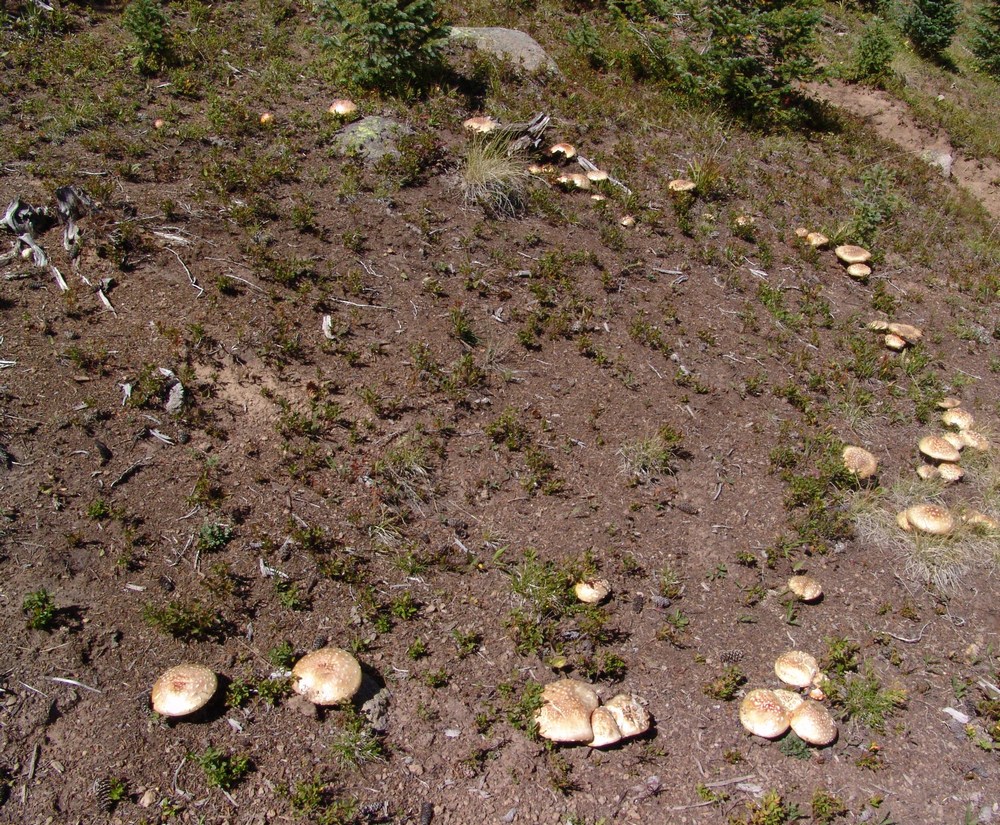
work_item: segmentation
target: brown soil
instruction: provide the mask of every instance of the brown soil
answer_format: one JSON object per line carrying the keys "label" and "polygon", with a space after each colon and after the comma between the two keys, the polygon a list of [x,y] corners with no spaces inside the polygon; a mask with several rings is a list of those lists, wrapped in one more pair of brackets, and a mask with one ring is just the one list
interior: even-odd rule
{"label": "brown soil", "polygon": [[[807,386],[808,375],[846,376],[847,336],[864,335],[874,288],[848,280],[830,251],[812,256],[791,237],[794,215],[759,215],[758,232],[774,253],[772,266],[756,264],[758,248],[723,225],[697,242],[680,232],[657,178],[638,193],[645,209],[635,229],[619,230],[620,200],[598,209],[585,193],[548,190],[521,219],[491,220],[464,204],[454,181],[464,104],[413,121],[441,150],[410,185],[383,191],[384,179],[296,133],[294,118],[322,120],[330,90],[306,81],[274,109],[277,133],[251,124],[239,138],[185,139],[179,127],[204,122],[203,105],[148,86],[128,135],[148,148],[140,170],[114,174],[99,209],[81,219],[82,253],[71,263],[55,226],[37,238],[70,285],[18,258],[0,267],[2,426],[0,585],[0,777],[9,789],[0,822],[295,822],[287,789],[315,779],[330,796],[369,806],[357,821],[418,822],[428,803],[435,823],[722,822],[773,788],[804,811],[818,788],[842,798],[852,822],[947,823],[1000,817],[1000,762],[985,746],[984,683],[996,682],[999,617],[995,578],[984,565],[946,594],[911,578],[898,548],[849,536],[779,553],[791,513],[773,451],[784,446],[801,457],[819,435],[872,448],[885,484],[912,474],[919,425],[895,354],[877,352],[893,379],[866,378],[876,404],[870,417],[848,417],[839,385]],[[151,715],[148,693],[158,673],[183,660],[208,664],[227,682],[264,680],[276,670],[267,654],[287,640],[297,655],[326,642],[355,648],[371,684],[388,689],[383,758],[356,767],[337,760],[350,714],[258,698],[171,723]],[[906,691],[907,703],[880,728],[844,718],[834,745],[800,752],[742,731],[736,705],[704,691],[736,661],[752,687],[776,685],[773,658],[793,646],[824,656],[829,637],[848,638],[882,685]],[[546,662],[558,651],[578,678],[589,672],[603,697],[634,691],[649,704],[654,731],[607,751],[546,747],[511,721],[527,685],[558,678]],[[933,375],[980,377],[959,392],[985,429],[994,428],[1000,379],[985,366],[994,342],[951,334],[964,312],[895,257],[893,295],[916,297],[898,315],[926,330]],[[530,550],[562,572],[592,566],[614,586],[602,629],[577,612],[555,619],[538,653],[519,653],[510,615],[531,605],[512,585]],[[249,230],[237,211],[260,192],[219,192],[203,185],[206,165],[264,158],[280,135],[298,142],[297,172],[265,191],[277,214]],[[672,469],[635,484],[624,471],[622,451],[668,425],[684,437]],[[44,150],[61,177],[87,189],[110,163],[74,135]],[[0,200],[53,205],[54,181],[25,160],[4,159]],[[195,603],[218,615],[209,639],[185,641],[158,630],[150,614],[172,602]],[[224,795],[192,760],[211,747],[248,757],[253,771]],[[765,283],[800,311],[799,296],[820,294],[829,311],[788,327],[753,298]],[[783,587],[796,564],[824,582],[824,599],[789,611]],[[44,587],[58,609],[51,630],[27,628],[24,598]],[[128,796],[105,816],[92,789],[97,779],[123,779]],[[184,408],[168,414],[162,366],[185,386]],[[305,187],[316,211],[301,232],[286,217]],[[18,114],[4,125],[0,144],[36,126]],[[507,447],[495,424],[505,413],[519,429]],[[663,571],[676,573],[680,591],[663,598]],[[149,126],[170,104],[173,120],[157,134]],[[950,706],[971,718],[968,732],[941,710]],[[708,201],[695,210],[707,222],[723,207]],[[216,525],[231,527],[229,543],[211,540]],[[422,469],[399,470],[406,448]],[[96,294],[104,278],[112,312]]]}

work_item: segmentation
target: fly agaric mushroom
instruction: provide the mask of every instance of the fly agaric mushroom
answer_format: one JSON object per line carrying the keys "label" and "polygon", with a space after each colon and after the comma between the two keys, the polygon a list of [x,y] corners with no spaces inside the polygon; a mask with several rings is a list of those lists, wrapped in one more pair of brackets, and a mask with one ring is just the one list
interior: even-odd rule
{"label": "fly agaric mushroom", "polygon": [[840,261],[846,265],[858,263],[867,263],[871,258],[871,253],[867,250],[859,246],[851,245],[842,245],[835,248],[835,254]]}
{"label": "fly agaric mushroom", "polygon": [[889,333],[884,336],[884,343],[887,348],[897,352],[901,351],[906,348],[907,342],[901,337],[891,333]]}
{"label": "fly agaric mushroom", "polygon": [[623,737],[612,713],[606,707],[598,707],[592,712],[590,720],[593,736],[592,740],[587,744],[591,747],[604,747],[619,742]]}
{"label": "fly agaric mushroom", "polygon": [[890,333],[897,335],[905,340],[910,344],[916,344],[922,339],[923,331],[914,326],[909,324],[893,322],[889,324],[887,328]]}
{"label": "fly agaric mushroom", "polygon": [[588,684],[573,679],[563,679],[546,685],[542,693],[542,704],[535,716],[539,735],[556,742],[574,742],[587,743],[595,739],[590,718],[599,705],[599,699],[596,693]]}
{"label": "fly agaric mushroom", "polygon": [[642,734],[649,729],[651,722],[649,714],[637,695],[618,694],[604,704],[604,709],[610,711],[624,739]]}
{"label": "fly agaric mushroom", "polygon": [[777,697],[773,691],[766,689],[756,689],[749,692],[740,704],[739,717],[741,723],[750,733],[767,738],[777,738],[788,730],[790,722],[790,713]]}
{"label": "fly agaric mushroom", "polygon": [[822,233],[813,231],[815,232],[809,232],[805,237],[806,242],[812,247],[818,249],[825,247],[829,242],[829,238]]}
{"label": "fly agaric mushroom", "polygon": [[788,581],[787,585],[789,590],[798,597],[798,599],[804,602],[810,602],[818,599],[823,595],[822,587],[818,580],[808,575],[797,575],[791,577]]}
{"label": "fly agaric mushroom", "polygon": [[866,328],[871,331],[880,332],[888,331],[889,322],[880,319],[876,319],[868,323]]}
{"label": "fly agaric mushroom", "polygon": [[959,434],[960,440],[967,448],[983,452],[990,450],[990,442],[985,436],[971,430],[966,430]]}
{"label": "fly agaric mushroom", "polygon": [[911,532],[913,528],[908,520],[907,511],[904,510],[897,513],[896,520],[898,526],[905,532]]}
{"label": "fly agaric mushroom", "polygon": [[627,228],[635,225],[635,220],[634,216],[630,215],[624,215],[619,222],[620,225]]}
{"label": "fly agaric mushroom", "polygon": [[946,482],[951,483],[959,481],[964,477],[965,471],[957,464],[953,463],[943,462],[937,467],[939,477]]}
{"label": "fly agaric mushroom", "polygon": [[577,582],[574,586],[574,592],[579,601],[589,604],[598,604],[608,597],[611,592],[611,585],[607,580],[599,579],[594,579]]}
{"label": "fly agaric mushroom", "polygon": [[269,112],[265,112],[260,115],[259,121],[262,126],[269,126],[273,123],[274,119],[274,115]]}
{"label": "fly agaric mushroom", "polygon": [[785,689],[775,689],[771,691],[777,700],[789,713],[793,713],[805,700],[803,696],[796,692]]}
{"label": "fly agaric mushroom", "polygon": [[952,396],[946,396],[936,403],[939,409],[946,410],[961,406],[961,401],[959,398]]}
{"label": "fly agaric mushroom", "polygon": [[863,448],[855,446],[846,446],[842,453],[842,458],[845,468],[861,480],[865,480],[871,477],[878,471],[878,460],[873,454]]}
{"label": "fly agaric mushroom", "polygon": [[830,744],[837,738],[837,727],[828,710],[816,701],[806,700],[791,714],[790,725],[793,731],[804,741],[812,745],[823,746]]}
{"label": "fly agaric mushroom", "polygon": [[949,511],[938,505],[926,503],[912,506],[905,511],[906,521],[917,531],[929,534],[942,536],[950,534],[954,528],[954,520]]}
{"label": "fly agaric mushroom", "polygon": [[334,705],[352,698],[361,686],[362,675],[359,663],[350,653],[343,649],[331,646],[318,649],[305,655],[297,662],[292,671],[294,691],[316,705]]}
{"label": "fly agaric mushroom", "polygon": [[586,190],[590,189],[591,185],[590,181],[586,175],[582,173],[571,173],[562,175],[557,178],[557,182],[567,187],[571,186],[577,188]]}
{"label": "fly agaric mushroom", "polygon": [[471,117],[463,122],[463,128],[469,131],[480,134],[486,134],[493,131],[500,125],[499,122],[488,116]]}
{"label": "fly agaric mushroom", "polygon": [[964,522],[985,531],[995,531],[1000,529],[1000,523],[991,517],[977,510],[971,509],[964,512],[961,517]]}
{"label": "fly agaric mushroom", "polygon": [[328,113],[341,117],[347,117],[357,112],[358,108],[356,104],[351,99],[335,99],[330,105],[328,109]]}
{"label": "fly agaric mushroom", "polygon": [[576,156],[576,150],[574,146],[565,142],[561,142],[556,144],[555,144],[549,148],[549,154],[562,156],[566,160],[571,159]]}
{"label": "fly agaric mushroom", "polygon": [[918,444],[918,448],[921,454],[934,461],[941,462],[958,462],[960,459],[960,452],[948,441],[941,437],[932,435],[928,435],[921,439]]}
{"label": "fly agaric mushroom", "polygon": [[696,183],[688,179],[681,178],[672,180],[668,184],[668,189],[674,193],[686,193],[691,192],[696,189]]}
{"label": "fly agaric mushroom", "polygon": [[967,446],[964,437],[964,432],[959,433],[951,432],[946,432],[941,437],[950,445],[960,452]]}
{"label": "fly agaric mushroom", "polygon": [[778,657],[774,666],[775,673],[781,681],[794,687],[805,688],[812,685],[820,673],[818,662],[813,656],[803,651],[791,650]]}
{"label": "fly agaric mushroom", "polygon": [[927,481],[940,477],[940,472],[937,466],[925,464],[922,465],[918,466],[916,471],[918,475],[922,480]]}
{"label": "fly agaric mushroom", "polygon": [[968,411],[959,407],[954,407],[947,410],[942,414],[941,419],[942,423],[946,426],[953,427],[961,431],[970,430],[974,425],[974,418]]}
{"label": "fly agaric mushroom", "polygon": [[214,672],[205,666],[189,663],[185,663],[170,668],[159,677],[154,684],[151,693],[151,701],[153,709],[157,714],[167,717],[177,717],[186,716],[204,708],[217,691],[218,681]]}
{"label": "fly agaric mushroom", "polygon": [[856,263],[848,266],[846,269],[847,274],[852,278],[859,281],[865,281],[872,273],[871,267],[864,263]]}
{"label": "fly agaric mushroom", "polygon": [[586,175],[589,180],[593,182],[603,182],[609,180],[608,172],[598,169],[586,171]]}
{"label": "fly agaric mushroom", "polygon": [[806,239],[810,233],[810,230],[805,227],[797,227],[794,232],[795,236],[800,239]]}

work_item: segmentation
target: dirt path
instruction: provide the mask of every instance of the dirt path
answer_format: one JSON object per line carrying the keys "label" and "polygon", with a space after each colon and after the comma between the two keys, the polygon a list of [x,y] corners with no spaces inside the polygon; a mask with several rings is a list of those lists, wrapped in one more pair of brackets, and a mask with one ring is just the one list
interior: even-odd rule
{"label": "dirt path", "polygon": [[919,157],[951,155],[952,161],[950,177],[979,200],[993,217],[1000,220],[1000,162],[996,159],[979,160],[967,156],[952,146],[949,135],[942,130],[932,130],[918,124],[911,114],[907,105],[883,91],[854,86],[831,80],[825,84],[811,85],[811,91],[826,101],[864,119],[880,136],[893,142],[905,150]]}

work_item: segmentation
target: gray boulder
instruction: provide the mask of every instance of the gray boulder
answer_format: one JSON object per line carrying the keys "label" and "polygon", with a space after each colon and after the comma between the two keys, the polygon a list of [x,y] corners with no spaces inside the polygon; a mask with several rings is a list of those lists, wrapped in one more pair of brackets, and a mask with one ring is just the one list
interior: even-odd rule
{"label": "gray boulder", "polygon": [[397,144],[399,138],[411,134],[413,130],[406,124],[391,119],[378,116],[368,116],[346,126],[335,136],[333,143],[335,149],[343,156],[359,156],[367,163],[374,163],[387,156],[398,157],[400,153]]}
{"label": "gray boulder", "polygon": [[556,63],[532,37],[522,31],[498,27],[451,27],[450,36],[456,42],[473,46],[475,49],[486,52],[519,66],[526,72],[557,75],[562,75]]}

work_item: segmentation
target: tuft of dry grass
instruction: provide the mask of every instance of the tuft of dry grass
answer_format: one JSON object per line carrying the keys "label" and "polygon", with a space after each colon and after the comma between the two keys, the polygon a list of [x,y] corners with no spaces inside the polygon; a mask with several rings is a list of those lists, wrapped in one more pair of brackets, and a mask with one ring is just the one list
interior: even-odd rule
{"label": "tuft of dry grass", "polygon": [[529,175],[526,162],[520,153],[512,151],[508,140],[504,137],[477,136],[470,141],[460,171],[460,186],[466,204],[479,206],[491,217],[514,217],[522,211]]}

